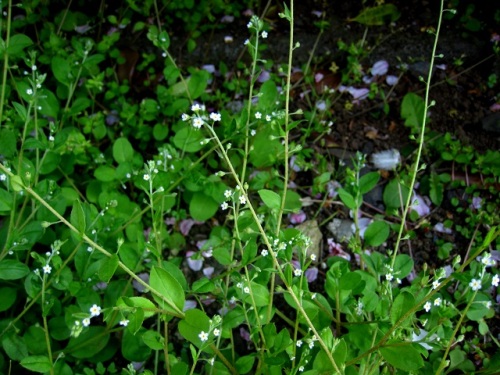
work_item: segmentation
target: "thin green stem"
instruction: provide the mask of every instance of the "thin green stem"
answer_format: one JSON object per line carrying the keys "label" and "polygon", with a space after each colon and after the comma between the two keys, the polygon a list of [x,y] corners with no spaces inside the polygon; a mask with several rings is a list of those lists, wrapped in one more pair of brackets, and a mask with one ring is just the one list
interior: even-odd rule
{"label": "thin green stem", "polygon": [[3,64],[2,80],[2,84],[0,98],[0,126],[2,126],[3,118],[3,111],[5,98],[7,78],[9,59],[8,50],[10,39],[12,4],[12,0],[9,0],[8,4],[7,17],[7,22],[5,44],[5,49],[3,58],[4,66]]}
{"label": "thin green stem", "polygon": [[441,374],[441,373],[446,366],[446,359],[448,356],[450,350],[454,343],[453,341],[462,325],[464,319],[467,313],[475,299],[476,295],[477,295],[478,291],[474,291],[472,298],[470,300],[464,310],[463,310],[459,320],[456,325],[451,337],[450,336],[449,342],[445,350],[445,352],[438,368],[435,374],[437,375]]}
{"label": "thin green stem", "polygon": [[425,140],[425,133],[427,121],[427,115],[429,108],[429,99],[432,75],[434,67],[435,60],[437,57],[436,53],[442,21],[444,5],[444,0],[440,0],[440,8],[438,21],[434,41],[426,84],[423,118],[418,141],[418,149],[411,176],[411,180],[409,188],[409,191],[402,217],[394,250],[392,257],[391,267],[394,267],[395,262],[403,235],[406,219],[412,203],[413,191],[416,181]]}

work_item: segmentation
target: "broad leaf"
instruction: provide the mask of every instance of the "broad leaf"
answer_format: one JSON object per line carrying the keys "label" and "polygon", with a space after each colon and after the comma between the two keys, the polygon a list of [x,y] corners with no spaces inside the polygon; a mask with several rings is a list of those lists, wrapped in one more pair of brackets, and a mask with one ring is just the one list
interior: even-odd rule
{"label": "broad leaf", "polygon": [[388,363],[397,368],[401,370],[408,371],[415,371],[422,367],[424,363],[419,351],[413,347],[413,344],[401,343],[401,342],[397,345],[389,345],[385,347],[380,348],[379,350],[382,356]]}
{"label": "broad leaf", "polygon": [[272,209],[278,210],[281,206],[281,199],[280,195],[272,191],[264,189],[262,189],[258,191],[259,195],[266,206]]}
{"label": "broad leaf", "polygon": [[151,287],[161,294],[163,298],[158,297],[157,295],[153,295],[155,299],[161,308],[175,313],[177,314],[183,310],[185,301],[184,291],[178,281],[168,272],[161,268],[154,266],[151,271],[150,278],[150,283]]}

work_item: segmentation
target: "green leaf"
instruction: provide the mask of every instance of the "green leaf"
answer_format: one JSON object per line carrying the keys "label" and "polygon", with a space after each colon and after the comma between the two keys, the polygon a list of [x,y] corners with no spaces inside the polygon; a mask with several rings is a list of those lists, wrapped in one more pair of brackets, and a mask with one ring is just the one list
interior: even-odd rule
{"label": "green leaf", "polygon": [[385,347],[380,348],[379,350],[382,356],[388,363],[397,368],[406,371],[415,371],[422,367],[424,363],[419,351],[413,347],[413,344],[399,343],[399,345],[389,345]]}
{"label": "green leaf", "polygon": [[361,276],[357,273],[352,272],[348,272],[341,277],[339,281],[339,289],[342,290],[351,290],[357,286],[361,280]]}
{"label": "green leaf", "polygon": [[302,205],[301,198],[299,194],[297,192],[289,190],[286,193],[284,210],[288,212],[297,212],[301,209]]}
{"label": "green leaf", "polygon": [[430,183],[430,187],[429,196],[433,204],[437,205],[438,206],[442,203],[444,192],[444,188],[443,184],[439,175],[437,175],[433,170],[431,173]]}
{"label": "green leaf", "polygon": [[0,261],[0,280],[15,280],[20,279],[29,274],[30,270],[28,266],[25,264],[13,259],[4,259]]}
{"label": "green leaf", "polygon": [[235,363],[235,367],[237,371],[238,374],[246,374],[251,371],[252,368],[255,361],[255,356],[253,355],[247,355],[245,356],[239,357]]}
{"label": "green leaf", "polygon": [[384,221],[373,221],[367,228],[364,234],[364,238],[365,242],[368,246],[375,246],[373,247],[379,246],[384,243],[387,239],[389,235],[390,231],[390,226]]}
{"label": "green leaf", "polygon": [[15,175],[10,178],[10,183],[11,187],[15,192],[19,192],[23,190],[24,190],[24,185],[22,180],[20,176],[19,175]]}
{"label": "green leaf", "polygon": [[154,298],[161,308],[179,314],[184,309],[185,297],[184,291],[178,281],[166,271],[164,269],[154,266],[151,271],[150,278],[150,283],[151,287],[160,293],[163,297],[163,299],[155,295]]}
{"label": "green leaf", "polygon": [[101,165],[94,171],[94,175],[97,180],[104,182],[108,182],[113,181],[116,177],[116,172],[114,168],[105,165]]}
{"label": "green leaf", "polygon": [[143,334],[141,334],[147,330],[141,328],[138,333],[134,335],[128,330],[124,330],[123,338],[121,344],[121,351],[125,359],[129,361],[140,362],[146,361],[151,354],[151,350],[143,340],[142,338]]}
{"label": "green leaf", "polygon": [[[250,284],[250,288],[252,289],[253,297],[254,297],[255,305],[258,307],[263,306],[267,306],[270,302],[270,296],[268,288],[263,285],[257,283],[252,281]],[[248,303],[252,303],[251,295],[247,295],[245,301]]]}
{"label": "green leaf", "polygon": [[22,51],[27,47],[33,44],[32,40],[27,36],[23,34],[14,34],[9,40],[9,45],[7,49],[7,51],[8,55],[12,57],[16,57],[20,56]]}
{"label": "green leaf", "polygon": [[396,21],[400,17],[400,13],[395,5],[391,4],[384,4],[374,7],[370,7],[366,8],[354,18],[349,20],[369,26],[379,26],[390,23]]}
{"label": "green leaf", "polygon": [[342,188],[339,188],[338,190],[338,194],[342,201],[346,206],[348,208],[352,210],[355,210],[357,206],[354,198],[352,195]]}
{"label": "green leaf", "polygon": [[2,155],[3,153],[4,157],[9,158],[15,155],[17,151],[16,144],[17,141],[15,133],[12,130],[3,128],[4,129],[0,129],[0,150],[2,150]]}
{"label": "green leaf", "polygon": [[384,189],[383,198],[384,203],[388,209],[397,209],[401,207],[405,204],[408,197],[409,192],[409,188],[401,184],[395,179],[390,181]]}
{"label": "green leaf", "polygon": [[189,205],[189,212],[193,219],[200,221],[205,221],[209,219],[214,216],[218,209],[219,205],[214,199],[200,192],[194,193]]}
{"label": "green leaf", "polygon": [[410,274],[410,273],[413,269],[414,265],[414,262],[412,258],[406,254],[400,254],[396,257],[394,265],[394,270],[397,275],[398,278],[402,279]]}
{"label": "green leaf", "polygon": [[12,194],[6,190],[2,188],[0,188],[0,212],[8,212],[12,210],[14,200]]}
{"label": "green leaf", "polygon": [[36,356],[29,356],[22,359],[20,363],[23,367],[31,371],[41,373],[45,373],[51,370],[52,365],[47,356],[38,355]]}
{"label": "green leaf", "polygon": [[196,152],[200,150],[205,146],[202,143],[204,137],[201,131],[192,127],[190,124],[186,124],[178,130],[174,137],[173,142],[176,147],[186,152]]}
{"label": "green leaf", "polygon": [[73,78],[71,74],[71,68],[69,60],[60,56],[56,56],[52,57],[51,66],[54,76],[59,82],[64,84],[64,85],[68,86],[72,83]]}
{"label": "green leaf", "polygon": [[188,89],[192,100],[196,99],[204,93],[207,86],[209,77],[209,73],[205,70],[198,70],[192,74],[190,78],[192,78],[188,82]]}
{"label": "green leaf", "polygon": [[142,339],[146,345],[150,348],[154,350],[162,350],[164,347],[164,338],[156,331],[148,330],[142,335]]}
{"label": "green leaf", "polygon": [[[394,301],[391,309],[390,316],[391,322],[393,325],[404,315],[412,308],[414,308],[415,300],[412,294],[408,292],[404,291],[399,294]],[[406,318],[405,323],[410,322]]]}
{"label": "green leaf", "polygon": [[272,209],[277,210],[281,207],[281,199],[280,195],[270,190],[262,189],[257,192],[266,206]]}
{"label": "green leaf", "polygon": [[127,138],[122,137],[116,140],[113,145],[113,156],[114,160],[118,163],[123,163],[128,161],[132,161],[134,153],[133,147]]}
{"label": "green leaf", "polygon": [[107,332],[107,328],[98,326],[89,326],[77,337],[71,337],[68,344],[64,350],[64,353],[79,359],[92,358],[100,352],[107,346],[110,336]]}
{"label": "green leaf", "polygon": [[73,205],[70,216],[70,222],[81,234],[85,233],[86,227],[86,220],[85,215],[82,204],[78,200],[73,203]]}
{"label": "green leaf", "polygon": [[114,274],[117,268],[119,263],[119,259],[117,254],[112,254],[112,256],[110,257],[104,258],[104,259],[98,271],[98,275],[101,281],[108,282],[109,282],[111,278]]}
{"label": "green leaf", "polygon": [[401,116],[405,121],[405,125],[411,128],[413,132],[418,132],[422,125],[423,121],[424,112],[425,106],[424,100],[416,94],[410,92],[404,96],[401,106]]}
{"label": "green leaf", "polygon": [[28,350],[24,338],[14,334],[10,335],[5,335],[2,339],[2,346],[5,352],[11,360],[19,361],[28,356]]}
{"label": "green leaf", "polygon": [[8,310],[14,303],[15,302],[17,293],[16,294],[16,289],[8,287],[4,287],[0,288],[0,296],[2,296],[2,298],[0,298],[0,312]]}
{"label": "green leaf", "polygon": [[21,120],[26,121],[27,117],[27,111],[25,107],[19,103],[17,102],[12,102],[12,104],[14,107]]}
{"label": "green leaf", "polygon": [[373,189],[379,181],[380,175],[378,172],[371,172],[362,176],[359,181],[359,189],[361,194],[365,194]]}
{"label": "green leaf", "polygon": [[210,320],[208,316],[202,311],[198,309],[191,309],[185,312],[185,318],[179,322],[178,328],[181,335],[190,342],[199,347],[204,344],[200,339],[199,335],[202,331],[208,333],[210,325]]}

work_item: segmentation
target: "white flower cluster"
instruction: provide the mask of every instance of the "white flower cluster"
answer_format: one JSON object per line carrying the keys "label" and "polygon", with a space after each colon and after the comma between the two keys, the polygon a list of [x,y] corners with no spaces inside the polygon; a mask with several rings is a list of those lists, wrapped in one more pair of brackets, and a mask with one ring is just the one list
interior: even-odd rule
{"label": "white flower cluster", "polygon": [[192,126],[197,129],[199,129],[205,124],[206,124],[209,119],[215,122],[220,122],[222,118],[220,113],[214,112],[210,113],[207,117],[205,105],[196,103],[191,106],[191,110],[195,114],[190,115],[183,113],[181,117],[182,121],[191,121]]}

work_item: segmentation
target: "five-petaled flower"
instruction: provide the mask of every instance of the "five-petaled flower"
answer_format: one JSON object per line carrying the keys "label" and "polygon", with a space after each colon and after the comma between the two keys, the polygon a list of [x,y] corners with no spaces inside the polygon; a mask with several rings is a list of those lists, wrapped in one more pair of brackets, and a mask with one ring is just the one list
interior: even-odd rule
{"label": "five-petaled flower", "polygon": [[202,330],[198,336],[202,342],[204,342],[208,340],[208,333],[207,333],[203,331]]}
{"label": "five-petaled flower", "polygon": [[424,306],[425,311],[428,312],[430,311],[432,305],[431,304],[429,301],[427,301]]}
{"label": "five-petaled flower", "polygon": [[434,305],[436,306],[440,306],[442,302],[442,299],[439,297],[434,300]]}
{"label": "five-petaled flower", "polygon": [[90,325],[90,318],[84,318],[82,321],[82,325],[86,327]]}
{"label": "five-petaled flower", "polygon": [[257,119],[261,119],[262,118],[262,114],[260,112],[256,112],[255,114],[255,118]]}
{"label": "five-petaled flower", "polygon": [[202,127],[203,123],[203,119],[200,117],[194,117],[192,123],[193,127],[197,128],[198,129]]}
{"label": "five-petaled flower", "polygon": [[121,325],[126,327],[128,325],[129,321],[130,320],[124,319],[123,319],[118,323]]}
{"label": "five-petaled flower", "polygon": [[240,204],[242,205],[246,204],[246,199],[244,195],[240,195],[239,198]]}
{"label": "five-petaled flower", "polygon": [[221,114],[219,113],[211,113],[210,115],[210,119],[212,119],[214,121],[221,121]]}
{"label": "five-petaled flower", "polygon": [[261,34],[262,38],[266,39],[268,37],[268,33],[265,31],[264,30]]}
{"label": "five-petaled flower", "polygon": [[213,330],[213,332],[214,336],[218,337],[220,334],[220,330],[216,328],[216,329]]}
{"label": "five-petaled flower", "polygon": [[101,312],[101,307],[95,304],[90,308],[90,310],[91,316],[94,317],[99,316]]}
{"label": "five-petaled flower", "polygon": [[500,280],[500,278],[498,274],[497,274],[493,276],[492,281],[492,286],[497,287],[498,287]]}
{"label": "five-petaled flower", "polygon": [[229,206],[227,202],[223,202],[221,205],[221,209],[224,210],[228,209]]}
{"label": "five-petaled flower", "polygon": [[472,279],[469,285],[473,291],[477,291],[481,289],[482,285],[481,284],[481,280],[476,279]]}
{"label": "five-petaled flower", "polygon": [[43,269],[44,273],[46,274],[50,274],[52,268],[48,264],[44,266]]}

